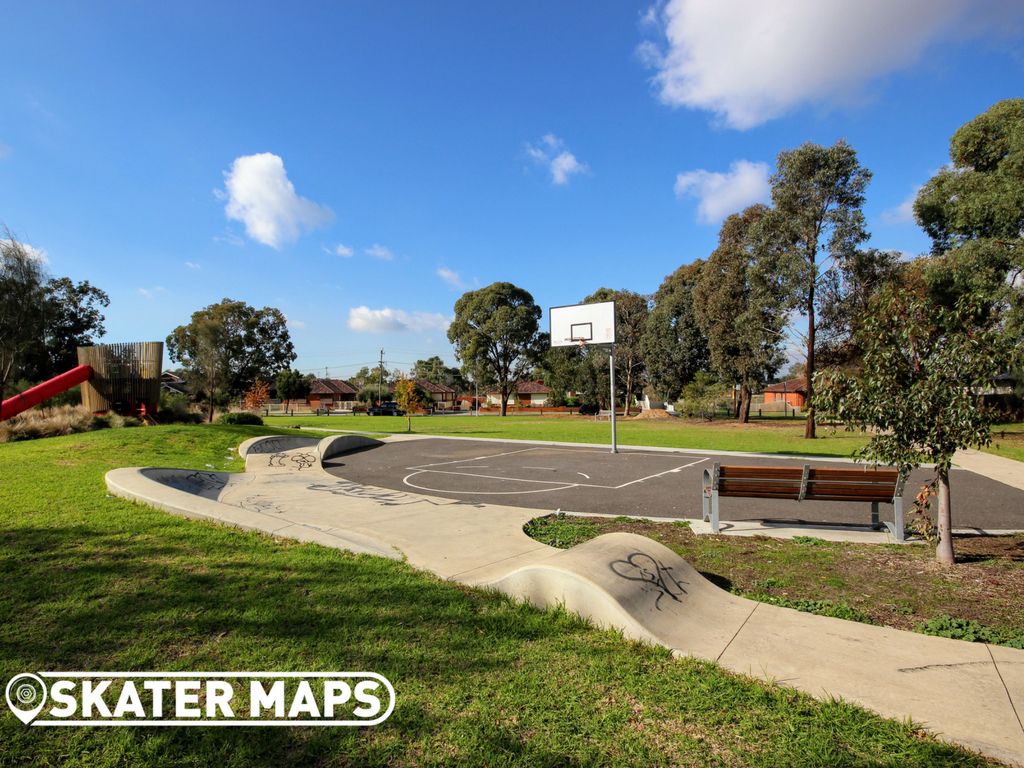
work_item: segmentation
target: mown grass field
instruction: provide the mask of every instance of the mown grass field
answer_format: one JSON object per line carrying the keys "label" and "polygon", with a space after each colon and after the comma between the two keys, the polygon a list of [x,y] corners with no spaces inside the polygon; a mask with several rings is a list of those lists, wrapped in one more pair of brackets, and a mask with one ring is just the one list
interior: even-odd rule
{"label": "mown grass field", "polygon": [[187,671],[376,671],[394,682],[398,705],[388,721],[372,728],[31,728],[5,710],[0,719],[0,765],[135,766],[234,766],[479,765],[972,766],[992,763],[918,732],[911,724],[888,721],[838,701],[815,701],[792,691],[739,678],[707,662],[674,659],[664,650],[631,643],[559,611],[542,612],[498,596],[436,579],[400,563],[185,520],[108,495],[102,479],[106,470],[123,466],[215,467],[237,472],[242,466],[229,450],[247,437],[273,432],[267,428],[185,426],[114,430],[0,446],[0,574],[0,681],[26,671],[73,670]]}

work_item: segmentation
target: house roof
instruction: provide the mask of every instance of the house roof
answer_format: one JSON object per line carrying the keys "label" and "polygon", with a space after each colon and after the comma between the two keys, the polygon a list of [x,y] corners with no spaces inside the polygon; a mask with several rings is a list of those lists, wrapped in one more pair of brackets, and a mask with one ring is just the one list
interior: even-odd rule
{"label": "house roof", "polygon": [[806,394],[807,390],[806,381],[806,377],[796,377],[796,378],[765,387],[765,392],[771,392],[775,393],[786,392],[797,392]]}
{"label": "house roof", "polygon": [[[546,394],[552,392],[553,390],[540,382],[534,381],[518,382],[516,390],[520,395],[527,394]],[[500,390],[490,390],[485,394],[499,394]]]}
{"label": "house roof", "polygon": [[454,394],[456,391],[448,386],[431,382],[425,379],[419,378],[413,380],[415,384],[417,384],[429,393],[434,394]]}
{"label": "house roof", "polygon": [[353,395],[357,394],[356,390],[347,382],[342,380],[320,379],[316,379],[311,383],[310,394],[330,394]]}

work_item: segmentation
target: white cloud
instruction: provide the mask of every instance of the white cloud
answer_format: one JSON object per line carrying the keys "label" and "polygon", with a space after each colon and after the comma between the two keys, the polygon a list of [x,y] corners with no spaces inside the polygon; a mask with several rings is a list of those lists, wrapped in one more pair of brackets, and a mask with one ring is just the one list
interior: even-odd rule
{"label": "white cloud", "polygon": [[[30,259],[44,265],[50,263],[45,249],[38,249],[24,242],[18,241],[18,245],[22,248],[26,256]],[[11,245],[12,240],[0,240],[2,244]]]}
{"label": "white cloud", "polygon": [[161,286],[158,286],[152,289],[139,288],[138,293],[148,298],[152,298],[154,294],[158,292],[165,291],[165,288]]}
{"label": "white cloud", "polygon": [[394,254],[389,249],[374,242],[374,245],[370,248],[365,249],[365,253],[384,260],[393,260]]}
{"label": "white cloud", "polygon": [[410,314],[404,311],[387,308],[379,310],[372,310],[365,306],[350,309],[348,321],[348,326],[355,331],[377,333],[434,330],[446,332],[454,318],[437,313],[414,312]]}
{"label": "white cloud", "polygon": [[227,229],[226,228],[224,236],[214,236],[213,240],[217,243],[230,245],[238,247],[244,245],[244,239]]}
{"label": "white cloud", "polygon": [[303,329],[307,328],[306,323],[298,320],[288,319],[286,324],[290,327],[298,329]]}
{"label": "white cloud", "polygon": [[658,72],[652,80],[658,97],[665,104],[712,111],[730,128],[745,129],[764,123],[806,103],[849,103],[863,97],[867,84],[876,78],[915,65],[930,46],[945,41],[1003,32],[1024,14],[1024,5],[1017,0],[776,0],[767,3],[762,0],[669,0],[652,8],[659,20],[660,42],[646,41],[637,47],[638,58]]}
{"label": "white cloud", "polygon": [[469,286],[462,282],[460,274],[445,267],[441,267],[436,270],[436,274],[442,278],[447,283],[453,287],[461,289],[465,289]]}
{"label": "white cloud", "polygon": [[345,257],[349,257],[353,256],[354,252],[352,249],[342,244],[339,244],[333,249],[325,247],[322,249],[329,254]]}
{"label": "white cloud", "polygon": [[699,198],[698,220],[705,223],[718,224],[728,215],[739,212],[753,203],[767,201],[770,197],[769,168],[766,163],[739,160],[732,163],[728,173],[710,172],[702,169],[678,174],[674,188],[677,199],[686,194]]}
{"label": "white cloud", "polygon": [[10,155],[12,150],[11,150],[10,146],[6,145],[1,139],[0,142],[0,158],[6,157]]}
{"label": "white cloud", "polygon": [[881,214],[881,219],[884,224],[914,223],[913,205],[922,186],[916,186],[913,191],[899,206],[885,211]]}
{"label": "white cloud", "polygon": [[201,266],[197,264],[190,262],[185,262],[186,266],[190,268],[191,269],[200,270]]}
{"label": "white cloud", "polygon": [[303,229],[310,230],[334,220],[332,209],[298,196],[292,183],[288,178],[282,159],[271,152],[236,158],[229,171],[224,172],[226,193],[218,191],[218,199],[227,199],[225,211],[229,219],[244,222],[249,238],[277,249],[283,242],[296,240]]}
{"label": "white cloud", "polygon": [[536,146],[526,143],[526,154],[539,165],[547,166],[552,174],[552,183],[559,185],[568,183],[569,177],[574,174],[589,174],[591,169],[584,163],[580,163],[573,154],[563,149],[565,142],[550,133],[541,138],[540,146]]}

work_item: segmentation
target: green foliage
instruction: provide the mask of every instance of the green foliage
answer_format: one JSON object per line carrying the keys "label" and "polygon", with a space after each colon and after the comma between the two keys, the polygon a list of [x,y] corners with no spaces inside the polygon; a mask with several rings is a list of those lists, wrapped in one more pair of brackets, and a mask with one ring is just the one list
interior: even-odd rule
{"label": "green foliage", "polygon": [[268,307],[258,310],[240,301],[225,299],[193,313],[190,324],[177,327],[167,339],[167,351],[171,360],[182,364],[191,378],[196,376],[207,384],[207,390],[220,387],[234,397],[250,387],[257,378],[271,381],[296,358],[284,316],[278,309]]}
{"label": "green foliage", "polygon": [[394,396],[399,408],[406,411],[407,429],[411,432],[411,417],[413,412],[423,407],[430,398],[426,392],[412,380],[402,379],[396,382]]}
{"label": "green foliage", "polygon": [[829,542],[821,538],[809,536],[794,536],[792,540],[795,544],[810,546],[828,546]]}
{"label": "green foliage", "polygon": [[952,309],[959,297],[967,293],[977,296],[983,303],[982,310],[1003,307],[1008,310],[1006,328],[1019,340],[1024,339],[1024,289],[1019,279],[1024,269],[1024,102],[1020,98],[1001,101],[957,130],[949,142],[952,166],[940,170],[920,191],[914,206],[915,217],[932,239],[934,254],[946,257],[934,261],[927,276],[938,301]]}
{"label": "green foliage", "polygon": [[307,398],[315,377],[311,374],[303,376],[300,372],[287,368],[277,374],[276,385],[278,398],[288,401]]}
{"label": "green foliage", "polygon": [[469,390],[469,386],[459,368],[445,366],[443,360],[438,356],[433,356],[425,360],[417,360],[410,375],[409,379],[423,379],[430,382],[452,388],[459,394]]}
{"label": "green foliage", "polygon": [[676,408],[690,416],[698,416],[708,421],[713,420],[717,408],[727,398],[729,387],[710,374],[703,371],[698,371],[691,382],[684,386],[681,393],[682,397]]}
{"label": "green foliage", "polygon": [[600,534],[597,525],[588,521],[584,518],[575,517],[560,513],[543,517],[535,518],[526,524],[523,529],[526,534],[534,539],[550,546],[562,549],[567,549],[589,540]]}
{"label": "green foliage", "polygon": [[229,425],[262,426],[264,423],[261,417],[252,413],[241,411],[243,412],[234,412],[226,413],[217,418],[216,423],[220,425]]}
{"label": "green foliage", "polygon": [[752,235],[758,243],[757,269],[765,303],[776,302],[778,310],[795,310],[808,321],[806,335],[789,325],[791,333],[803,338],[806,349],[807,383],[810,402],[806,424],[806,437],[815,438],[813,383],[815,371],[817,314],[821,299],[814,294],[820,278],[819,256],[831,259],[833,269],[854,256],[858,246],[868,239],[862,208],[871,173],[860,165],[854,149],[841,140],[827,148],[809,142],[794,150],[784,150],[777,155],[777,171],[771,178],[773,208],[760,218]]}
{"label": "green foliage", "polygon": [[915,630],[924,634],[967,641],[1009,646],[1013,648],[1024,649],[1024,629],[1016,628],[1006,628],[1002,630],[998,630],[987,627],[974,620],[962,619],[954,619],[947,615],[942,615],[922,623]]}
{"label": "green foliage", "polygon": [[190,410],[190,402],[188,396],[183,394],[172,394],[162,391],[160,397],[157,418],[161,424],[192,424],[199,423],[202,419],[201,415]]}
{"label": "green foliage", "polygon": [[449,328],[447,335],[467,377],[477,372],[476,378],[489,377],[495,381],[501,394],[501,415],[505,415],[510,394],[514,391],[516,383],[528,374],[541,357],[548,341],[539,333],[538,325],[542,312],[527,291],[507,282],[497,282],[482,289],[465,293],[455,304],[455,319]]}
{"label": "green foliage", "polygon": [[688,265],[683,265],[665,279],[654,296],[654,306],[649,315],[640,345],[650,381],[658,397],[666,401],[675,401],[679,396],[683,386],[690,382],[698,371],[707,371],[710,365],[708,342],[694,311],[693,292],[705,263],[699,259]]}
{"label": "green foliage", "polygon": [[75,284],[70,278],[50,278],[45,287],[42,311],[42,322],[33,341],[26,350],[22,365],[22,375],[36,381],[47,380],[78,366],[77,347],[91,345],[105,333],[103,322],[105,318],[99,309],[109,306],[110,300],[106,293],[84,281]]}
{"label": "green foliage", "polygon": [[850,606],[843,601],[792,599],[755,593],[744,596],[766,603],[809,613],[868,624],[876,623],[866,614]]}
{"label": "green foliage", "polygon": [[14,373],[28,347],[38,338],[39,330],[44,324],[45,288],[46,275],[43,262],[34,256],[28,247],[19,242],[5,226],[3,232],[4,237],[0,238],[0,400],[7,399],[7,383]]}
{"label": "green foliage", "polygon": [[[373,404],[378,398],[378,387],[375,385],[367,385],[360,389],[357,394],[356,398],[358,402],[366,404]],[[382,396],[385,400],[390,396],[390,390],[385,389]]]}
{"label": "green foliage", "polygon": [[755,205],[726,218],[719,235],[719,244],[702,269],[693,291],[694,312],[707,337],[711,365],[725,383],[741,384],[741,422],[748,420],[752,390],[759,390],[777,371],[782,363],[781,345],[784,314],[776,304],[767,300],[767,292],[756,282],[764,277],[754,266],[757,251],[750,232],[768,212],[767,206]]}

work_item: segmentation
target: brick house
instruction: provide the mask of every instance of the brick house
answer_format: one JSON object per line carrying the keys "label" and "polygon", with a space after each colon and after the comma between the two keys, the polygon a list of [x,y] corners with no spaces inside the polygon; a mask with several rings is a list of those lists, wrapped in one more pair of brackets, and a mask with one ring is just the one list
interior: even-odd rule
{"label": "brick house", "polygon": [[[538,407],[546,405],[552,389],[543,384],[542,379],[537,381],[519,382],[516,389],[523,407]],[[486,391],[487,405],[500,407],[501,401],[501,394],[499,390]],[[508,406],[515,406],[515,392],[509,396]]]}
{"label": "brick house", "polygon": [[435,383],[424,379],[419,378],[412,381],[427,392],[433,399],[433,407],[438,410],[454,410],[457,393],[454,389],[445,385]]}
{"label": "brick house", "polygon": [[307,399],[310,409],[316,409],[322,407],[333,409],[351,409],[356,402],[357,390],[346,381],[335,379],[315,379],[312,383]]}
{"label": "brick house", "polygon": [[801,376],[766,387],[764,391],[765,403],[778,402],[784,401],[794,408],[803,408],[806,400],[807,393],[806,378]]}

